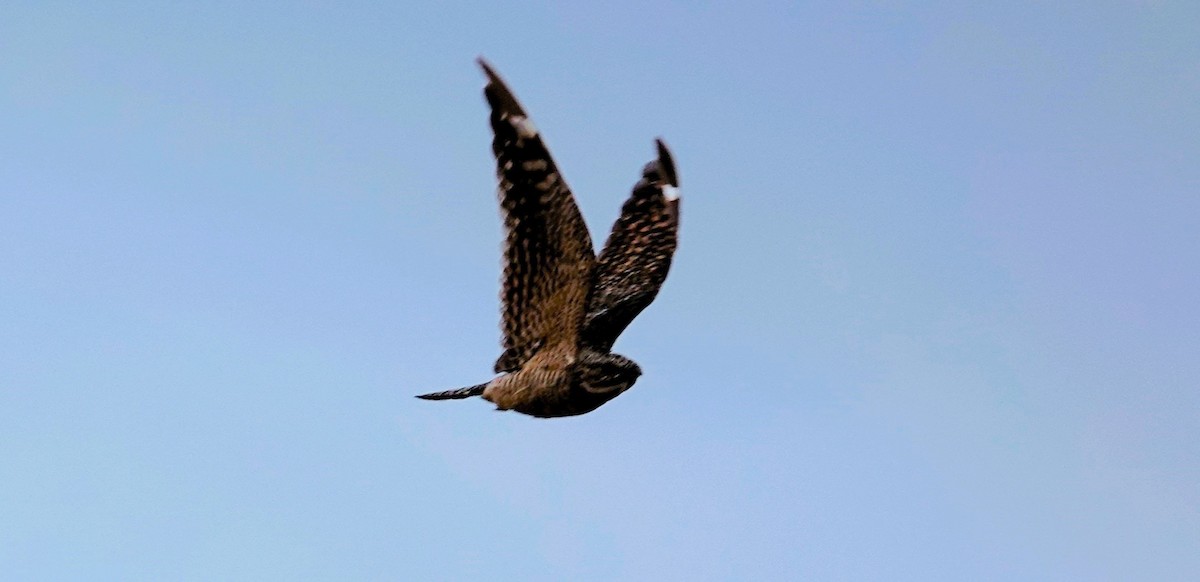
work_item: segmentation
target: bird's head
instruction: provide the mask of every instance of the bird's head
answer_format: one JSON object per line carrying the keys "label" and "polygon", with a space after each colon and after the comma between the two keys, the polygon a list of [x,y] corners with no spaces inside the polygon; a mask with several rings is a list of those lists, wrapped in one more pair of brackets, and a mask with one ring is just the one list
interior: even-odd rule
{"label": "bird's head", "polygon": [[631,360],[617,354],[607,353],[590,350],[585,350],[580,360],[580,385],[589,392],[598,394],[611,393],[615,395],[631,388],[642,373],[639,366]]}

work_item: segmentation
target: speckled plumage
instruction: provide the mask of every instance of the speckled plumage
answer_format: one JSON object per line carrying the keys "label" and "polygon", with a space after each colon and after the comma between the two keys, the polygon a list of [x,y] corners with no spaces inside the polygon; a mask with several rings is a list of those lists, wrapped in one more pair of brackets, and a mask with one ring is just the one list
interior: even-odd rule
{"label": "speckled plumage", "polygon": [[661,140],[656,140],[658,158],[646,166],[598,258],[594,254],[591,238],[573,197],[533,123],[506,85],[485,61],[478,61],[488,79],[484,92],[491,109],[490,119],[499,185],[499,199],[506,232],[501,298],[502,353],[494,365],[497,378],[477,386],[418,396],[430,400],[455,399],[481,395],[502,410],[512,410],[540,417],[570,416],[589,412],[631,387],[642,372],[635,362],[610,351],[618,336],[656,296],[667,275],[676,245],[679,216],[678,182],[672,158]]}

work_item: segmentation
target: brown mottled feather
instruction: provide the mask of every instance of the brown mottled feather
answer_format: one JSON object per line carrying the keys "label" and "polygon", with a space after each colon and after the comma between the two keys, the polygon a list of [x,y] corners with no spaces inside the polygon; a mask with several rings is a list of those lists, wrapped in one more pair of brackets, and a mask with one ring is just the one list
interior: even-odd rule
{"label": "brown mottled feather", "polygon": [[613,342],[638,313],[653,300],[667,274],[675,248],[679,208],[674,189],[678,184],[671,155],[659,140],[657,160],[649,164],[625,204],[599,260],[594,254],[590,237],[572,195],[531,121],[511,92],[486,62],[479,61],[489,80],[484,92],[490,106],[501,208],[506,232],[501,300],[504,351],[494,366],[499,376],[484,384],[418,396],[435,401],[481,396],[503,410],[512,410],[538,417],[571,416],[590,412],[632,387],[642,373],[635,361],[610,351]]}
{"label": "brown mottled feather", "polygon": [[653,301],[667,276],[676,247],[679,222],[679,198],[669,199],[664,195],[664,187],[677,187],[678,183],[673,162],[664,144],[658,140],[659,159],[647,165],[642,178],[634,187],[621,212],[598,259],[593,276],[593,287],[584,324],[583,340],[586,345],[603,350],[610,350],[617,338],[639,313]]}
{"label": "brown mottled feather", "polygon": [[495,366],[495,372],[516,371],[540,350],[547,347],[568,360],[577,352],[595,257],[590,236],[572,194],[532,123],[511,92],[491,68],[481,60],[480,64],[489,78],[484,94],[491,107],[490,123],[494,134],[493,149],[497,162],[500,204],[507,234],[504,246],[504,269],[501,294],[502,312],[503,353]]}

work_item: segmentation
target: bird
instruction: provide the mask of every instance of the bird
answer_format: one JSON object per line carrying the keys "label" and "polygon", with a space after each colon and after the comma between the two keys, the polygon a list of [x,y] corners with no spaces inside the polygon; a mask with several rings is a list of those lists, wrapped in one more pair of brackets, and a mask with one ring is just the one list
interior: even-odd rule
{"label": "bird", "polygon": [[449,400],[481,396],[502,411],[509,410],[544,419],[587,414],[631,388],[643,373],[636,362],[611,350],[619,335],[655,299],[668,274],[677,245],[680,213],[679,181],[672,155],[661,138],[655,139],[656,159],[646,164],[598,256],[594,252],[591,237],[571,191],[550,154],[537,127],[493,67],[483,58],[476,59],[486,78],[484,94],[489,107],[500,206],[505,232],[501,294],[502,352],[493,367],[494,379],[477,385],[416,396],[428,400]]}

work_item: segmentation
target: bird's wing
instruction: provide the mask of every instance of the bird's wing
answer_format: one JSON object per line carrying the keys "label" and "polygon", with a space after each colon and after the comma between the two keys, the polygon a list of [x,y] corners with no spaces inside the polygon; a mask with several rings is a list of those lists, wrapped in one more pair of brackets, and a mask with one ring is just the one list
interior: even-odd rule
{"label": "bird's wing", "polygon": [[599,256],[593,276],[593,285],[586,314],[582,341],[587,345],[605,350],[610,349],[617,338],[639,313],[652,302],[666,278],[676,247],[680,213],[677,176],[671,155],[662,140],[656,140],[658,159],[645,166],[642,178],[634,187]]}
{"label": "bird's wing", "polygon": [[506,231],[501,297],[502,303],[502,354],[494,366],[497,373],[517,370],[545,345],[570,351],[577,349],[595,258],[589,233],[573,197],[531,120],[502,80],[486,62],[479,60],[488,80],[484,93],[491,108],[490,123],[494,134],[493,149],[496,158],[500,205]]}

